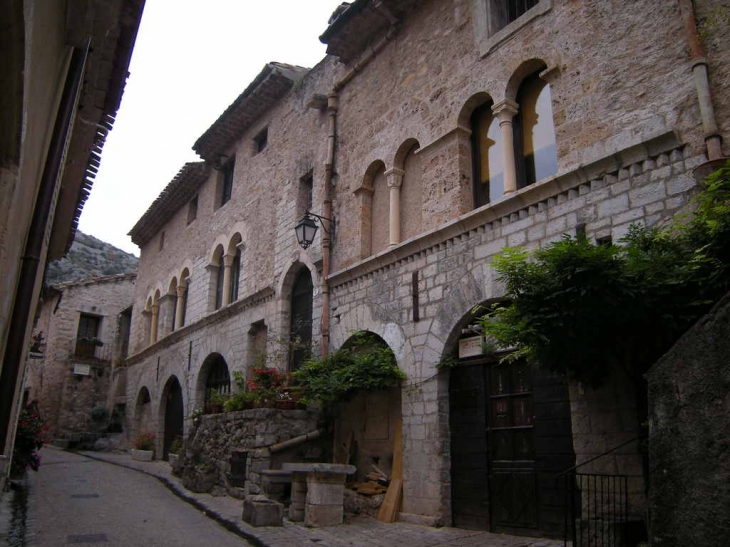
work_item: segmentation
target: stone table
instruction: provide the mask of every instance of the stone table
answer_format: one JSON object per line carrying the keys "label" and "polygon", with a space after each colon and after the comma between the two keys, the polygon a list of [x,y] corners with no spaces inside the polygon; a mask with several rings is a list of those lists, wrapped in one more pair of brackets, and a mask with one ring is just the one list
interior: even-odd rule
{"label": "stone table", "polygon": [[325,463],[284,463],[281,469],[292,473],[291,505],[289,509],[289,519],[293,521],[304,521],[305,526],[312,527],[318,527],[342,524],[344,511],[343,506],[345,480],[347,475],[355,473],[356,467],[352,465]]}

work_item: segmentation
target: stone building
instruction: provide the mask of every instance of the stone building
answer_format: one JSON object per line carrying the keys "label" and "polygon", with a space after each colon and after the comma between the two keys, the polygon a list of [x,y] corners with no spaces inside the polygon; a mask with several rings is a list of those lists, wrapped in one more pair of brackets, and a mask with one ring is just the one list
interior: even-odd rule
{"label": "stone building", "polygon": [[3,22],[0,34],[0,197],[0,353],[0,492],[12,452],[23,375],[35,311],[41,289],[46,264],[62,257],[72,242],[80,214],[98,169],[106,135],[111,130],[121,99],[145,0],[112,0],[107,2],[67,1],[1,0],[0,5]]}
{"label": "stone building", "polygon": [[[534,535],[562,533],[566,496],[555,481],[560,472],[597,457],[581,471],[628,475],[629,519],[642,520],[646,509],[636,404],[630,385],[618,375],[598,391],[519,365],[506,366],[469,348],[473,306],[499,300],[503,294],[489,260],[505,246],[541,247],[579,229],[598,242],[619,241],[632,223],[655,226],[685,211],[696,186],[693,168],[722,156],[721,137],[730,132],[729,54],[724,33],[711,21],[720,1],[623,2],[602,0],[505,2],[498,0],[358,0],[334,15],[321,38],[329,53],[313,70],[270,62],[192,147],[203,160],[186,164],[130,232],[141,249],[127,381],[127,405],[132,429],[148,413],[163,454],[172,428],[189,430],[187,418],[232,371],[245,372],[265,346],[294,332],[320,353],[342,347],[358,329],[373,332],[392,349],[407,379],[396,394],[350,407],[336,435],[357,434],[369,457],[389,465],[396,427],[402,427],[404,485],[400,519]],[[322,217],[314,244],[303,250],[297,243],[293,228],[308,210]],[[452,371],[437,370],[436,363],[451,356],[460,362]],[[702,45],[697,41],[693,8],[704,24]],[[299,358],[293,353],[281,366],[297,367]],[[388,427],[368,427],[387,420]]]}
{"label": "stone building", "polygon": [[[124,360],[127,356],[136,274],[121,274],[59,284],[45,289],[39,317],[33,332],[34,348],[29,357],[23,393],[27,401],[37,401],[41,415],[50,427],[50,436],[80,441],[82,435],[106,432],[111,422],[122,423],[126,401],[124,392],[119,392],[119,386],[124,386]],[[94,408],[107,410],[107,415],[92,416]]]}

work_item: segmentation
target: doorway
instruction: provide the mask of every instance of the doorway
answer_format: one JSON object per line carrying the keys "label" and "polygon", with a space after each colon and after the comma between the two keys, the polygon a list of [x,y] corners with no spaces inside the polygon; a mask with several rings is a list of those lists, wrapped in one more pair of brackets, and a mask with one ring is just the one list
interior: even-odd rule
{"label": "doorway", "polygon": [[165,404],[164,426],[163,449],[163,460],[167,460],[170,448],[173,442],[176,437],[183,437],[184,425],[184,406],[181,386],[177,378],[173,376],[168,382],[165,389],[166,394],[164,398]]}

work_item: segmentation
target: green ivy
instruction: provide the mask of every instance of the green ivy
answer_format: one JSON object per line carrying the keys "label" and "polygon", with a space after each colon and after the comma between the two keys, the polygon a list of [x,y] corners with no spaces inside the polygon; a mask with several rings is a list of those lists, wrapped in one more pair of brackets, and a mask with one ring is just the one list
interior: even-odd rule
{"label": "green ivy", "polygon": [[393,352],[371,333],[359,332],[354,335],[349,344],[321,358],[311,358],[303,363],[299,370],[292,375],[301,389],[304,402],[320,402],[326,406],[347,399],[356,392],[369,392],[381,390],[396,386],[405,378],[404,373],[399,369]]}
{"label": "green ivy", "polygon": [[622,367],[637,383],[654,362],[730,289],[730,168],[729,164],[709,177],[697,198],[695,214],[678,219],[669,227],[662,229],[633,226],[619,245],[593,245],[584,237],[568,237],[530,254],[521,249],[506,248],[492,263],[506,289],[506,304],[496,306],[479,320],[486,334],[494,338],[500,346],[517,348],[507,359],[525,358],[532,363],[595,385],[601,382],[612,367]]}

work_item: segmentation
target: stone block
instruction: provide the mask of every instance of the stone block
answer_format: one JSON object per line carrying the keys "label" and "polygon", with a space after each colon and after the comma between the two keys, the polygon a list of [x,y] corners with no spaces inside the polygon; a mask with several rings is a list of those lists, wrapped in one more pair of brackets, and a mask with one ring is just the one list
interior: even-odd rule
{"label": "stone block", "polygon": [[306,499],[306,505],[334,505],[343,504],[344,488],[342,483],[337,483],[309,482]]}
{"label": "stone block", "polygon": [[305,512],[304,522],[305,526],[314,528],[319,527],[338,525],[343,523],[344,511],[342,500],[339,505],[321,505],[323,506],[308,505]]}
{"label": "stone block", "polygon": [[243,508],[242,519],[253,527],[268,526],[283,526],[284,505],[269,499],[264,496],[256,495],[254,496],[248,496],[243,502]]}

